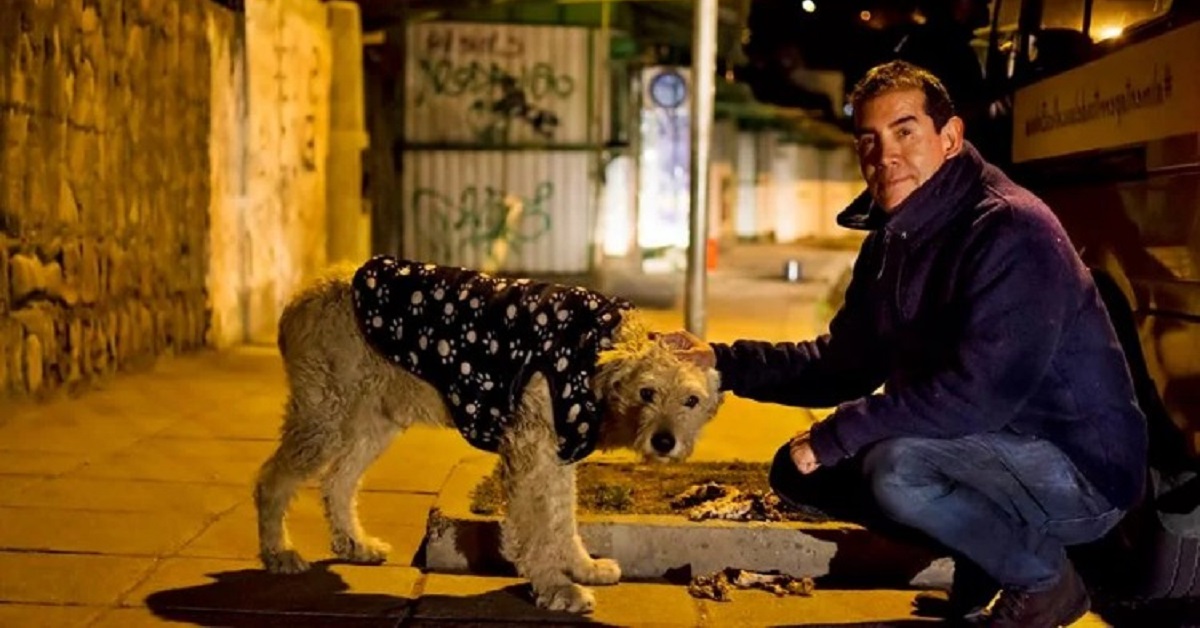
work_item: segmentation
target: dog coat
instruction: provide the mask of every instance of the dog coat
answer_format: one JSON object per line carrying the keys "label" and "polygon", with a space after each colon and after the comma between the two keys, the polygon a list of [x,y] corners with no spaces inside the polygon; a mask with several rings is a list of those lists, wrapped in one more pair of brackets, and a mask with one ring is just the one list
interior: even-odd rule
{"label": "dog coat", "polygon": [[602,295],[582,288],[493,277],[477,271],[376,256],[358,269],[352,281],[356,319],[369,344],[390,361],[432,384],[446,399],[457,428],[473,447],[492,452],[497,451],[502,430],[511,422],[520,395],[533,373],[541,372],[549,382],[560,459],[575,462],[594,451],[602,413],[589,385],[599,351],[612,347],[612,336],[624,310],[632,308],[627,301]]}

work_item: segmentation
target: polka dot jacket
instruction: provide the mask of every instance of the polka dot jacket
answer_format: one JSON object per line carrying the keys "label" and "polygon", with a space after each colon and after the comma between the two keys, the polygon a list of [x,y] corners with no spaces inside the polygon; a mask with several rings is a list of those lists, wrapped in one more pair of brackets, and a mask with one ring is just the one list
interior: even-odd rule
{"label": "polka dot jacket", "polygon": [[493,277],[477,271],[402,260],[378,255],[359,268],[352,281],[357,322],[370,345],[397,366],[404,368],[433,385],[445,397],[457,427],[471,445],[486,451],[497,451],[502,430],[511,422],[521,392],[534,372],[541,372],[549,382],[558,441],[558,456],[565,462],[576,462],[594,451],[601,413],[589,385],[599,351],[612,345],[612,335],[628,302],[575,287]]}

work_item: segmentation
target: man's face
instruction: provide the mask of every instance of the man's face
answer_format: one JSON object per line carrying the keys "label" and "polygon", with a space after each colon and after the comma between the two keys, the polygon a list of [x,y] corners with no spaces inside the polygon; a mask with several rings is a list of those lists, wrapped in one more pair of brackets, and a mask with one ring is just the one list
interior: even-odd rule
{"label": "man's face", "polygon": [[925,112],[925,94],[917,88],[885,92],[864,102],[856,113],[856,149],[861,171],[873,198],[881,208],[890,213],[939,169],[946,160],[960,152],[962,141],[962,121],[954,116],[938,132],[931,117]]}

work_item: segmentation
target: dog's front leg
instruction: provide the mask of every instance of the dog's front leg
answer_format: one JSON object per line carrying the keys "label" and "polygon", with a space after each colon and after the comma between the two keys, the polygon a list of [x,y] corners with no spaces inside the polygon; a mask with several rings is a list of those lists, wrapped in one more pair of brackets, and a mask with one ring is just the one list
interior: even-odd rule
{"label": "dog's front leg", "polygon": [[501,477],[508,503],[503,530],[503,553],[516,567],[519,573],[530,580],[538,607],[587,613],[594,605],[593,593],[575,582],[592,584],[613,583],[619,579],[620,571],[615,562],[610,560],[593,561],[583,547],[576,530],[574,468],[560,463],[556,451],[556,437],[550,412],[549,393],[544,379],[535,375],[527,389],[513,425],[503,440],[500,451]]}

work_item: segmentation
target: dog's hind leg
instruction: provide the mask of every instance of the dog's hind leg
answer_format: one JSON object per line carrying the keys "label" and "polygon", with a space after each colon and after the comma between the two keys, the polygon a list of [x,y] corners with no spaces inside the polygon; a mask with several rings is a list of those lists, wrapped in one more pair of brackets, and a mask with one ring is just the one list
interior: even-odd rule
{"label": "dog's hind leg", "polygon": [[287,508],[299,485],[319,470],[328,460],[339,439],[337,425],[305,415],[312,410],[302,410],[294,397],[289,400],[280,445],[260,469],[254,495],[258,518],[260,557],[265,568],[272,573],[299,573],[307,570],[309,565],[292,546],[284,522]]}
{"label": "dog's hind leg", "polygon": [[386,543],[366,535],[358,519],[356,496],[363,473],[386,449],[399,430],[396,424],[386,421],[378,409],[360,407],[352,418],[349,430],[321,482],[325,511],[332,535],[332,551],[341,558],[354,563],[382,563],[392,548]]}
{"label": "dog's hind leg", "polygon": [[585,551],[576,530],[574,468],[561,464],[557,457],[557,438],[550,413],[549,393],[544,378],[535,374],[527,388],[511,430],[503,438],[500,451],[501,477],[508,503],[502,534],[502,551],[522,575],[531,581],[537,606],[580,613],[590,611],[594,605],[593,593],[575,582],[596,584],[616,582],[621,574],[614,561],[593,561]]}

